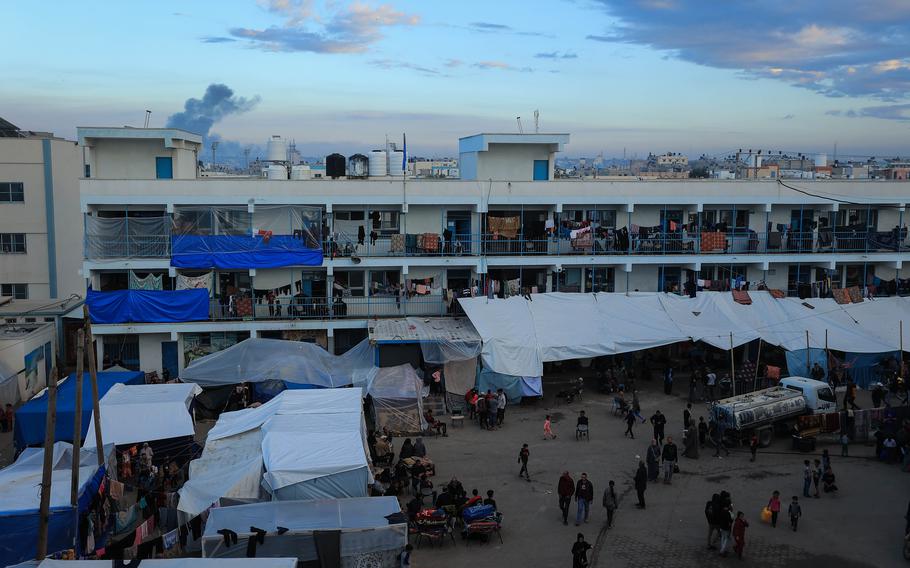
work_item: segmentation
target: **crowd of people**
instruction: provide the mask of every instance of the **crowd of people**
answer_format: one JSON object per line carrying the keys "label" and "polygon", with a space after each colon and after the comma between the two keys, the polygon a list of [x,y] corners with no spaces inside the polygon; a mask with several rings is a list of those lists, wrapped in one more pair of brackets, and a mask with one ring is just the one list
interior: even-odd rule
{"label": "crowd of people", "polygon": [[465,395],[465,401],[470,420],[476,420],[481,429],[494,430],[502,426],[508,401],[503,389],[499,389],[494,393],[490,388],[483,394],[476,388],[472,388]]}

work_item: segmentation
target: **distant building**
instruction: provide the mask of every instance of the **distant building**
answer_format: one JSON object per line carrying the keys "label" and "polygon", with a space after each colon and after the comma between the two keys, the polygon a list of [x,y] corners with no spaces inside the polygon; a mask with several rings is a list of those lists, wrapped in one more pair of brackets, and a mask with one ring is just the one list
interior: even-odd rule
{"label": "distant building", "polygon": [[684,168],[689,165],[689,160],[687,156],[676,153],[668,153],[652,157],[654,158],[654,163],[657,167]]}
{"label": "distant building", "polygon": [[409,175],[413,177],[430,178],[459,178],[459,172],[458,161],[454,159],[428,159],[418,158],[409,162]]}
{"label": "distant building", "polygon": [[569,134],[497,134],[484,133],[459,139],[459,159],[461,180],[481,180],[546,181],[554,179],[555,154],[563,149],[564,145],[569,142]]}

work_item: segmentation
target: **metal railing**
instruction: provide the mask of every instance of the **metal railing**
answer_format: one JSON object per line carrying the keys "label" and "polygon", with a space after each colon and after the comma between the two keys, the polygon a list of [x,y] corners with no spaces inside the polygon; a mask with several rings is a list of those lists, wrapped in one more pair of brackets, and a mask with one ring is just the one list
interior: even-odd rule
{"label": "metal railing", "polygon": [[125,236],[121,239],[113,239],[105,237],[88,235],[85,236],[85,256],[87,260],[92,260],[130,258],[169,258],[171,254],[171,236],[167,235],[157,235]]}
{"label": "metal railing", "polygon": [[453,308],[447,305],[440,296],[416,296],[409,298],[405,296],[399,298],[386,296],[348,297],[334,299],[299,297],[279,298],[275,305],[270,305],[264,302],[259,303],[250,298],[241,298],[228,303],[217,299],[210,300],[209,316],[212,321],[292,320],[364,319],[382,317],[431,316],[443,316],[452,314]]}

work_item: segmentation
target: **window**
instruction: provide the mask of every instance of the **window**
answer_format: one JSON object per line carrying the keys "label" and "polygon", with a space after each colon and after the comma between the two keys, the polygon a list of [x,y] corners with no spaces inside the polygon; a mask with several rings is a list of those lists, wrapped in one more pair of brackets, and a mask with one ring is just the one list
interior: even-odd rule
{"label": "window", "polygon": [[830,387],[822,387],[817,390],[817,395],[818,399],[827,402],[831,402],[836,403],[836,398],[834,393]]}
{"label": "window", "polygon": [[735,228],[738,229],[746,229],[749,225],[749,210],[741,209],[735,210],[731,209],[723,210],[708,210],[703,212],[703,223],[708,226],[712,225],[723,224],[729,229]]}
{"label": "window", "polygon": [[878,223],[878,210],[866,208],[864,209],[842,209],[836,212],[836,219],[835,223],[836,227],[864,228],[870,230],[876,230]]}
{"label": "window", "polygon": [[614,279],[614,268],[610,267],[599,267],[587,270],[590,275],[589,278],[592,283],[592,292],[614,292],[614,288],[615,284]]}
{"label": "window", "polygon": [[384,235],[399,233],[399,211],[372,211],[370,215],[372,223],[372,229]]}
{"label": "window", "polygon": [[0,252],[5,253],[26,253],[26,241],[25,234],[21,233],[0,233]]}
{"label": "window", "polygon": [[357,297],[364,297],[364,271],[335,272],[335,281],[350,293],[350,296]]}
{"label": "window", "polygon": [[10,296],[16,299],[28,299],[28,284],[0,284],[0,296]]}
{"label": "window", "polygon": [[334,214],[336,220],[353,221],[363,221],[365,217],[364,211],[335,211]]}
{"label": "window", "polygon": [[219,229],[219,234],[226,235],[249,235],[251,232],[251,222],[250,215],[246,209],[218,209],[216,212]]}
{"label": "window", "polygon": [[24,184],[21,182],[0,182],[0,203],[24,202]]}
{"label": "window", "polygon": [[173,165],[171,157],[156,157],[156,179],[173,179]]}
{"label": "window", "polygon": [[393,286],[398,286],[400,282],[399,270],[370,270],[370,296],[394,294]]}

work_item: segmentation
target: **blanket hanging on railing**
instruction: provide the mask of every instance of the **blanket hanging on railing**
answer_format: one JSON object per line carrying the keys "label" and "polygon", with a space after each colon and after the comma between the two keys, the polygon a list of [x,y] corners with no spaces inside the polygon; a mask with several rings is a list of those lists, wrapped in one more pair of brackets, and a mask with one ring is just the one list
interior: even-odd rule
{"label": "blanket hanging on railing", "polygon": [[176,289],[179,290],[204,288],[209,290],[210,297],[213,289],[213,272],[209,272],[198,276],[189,276],[181,274],[177,275]]}
{"label": "blanket hanging on railing", "polygon": [[130,271],[129,276],[129,289],[134,290],[162,290],[162,275],[149,274],[143,278],[139,278],[134,271]]}

